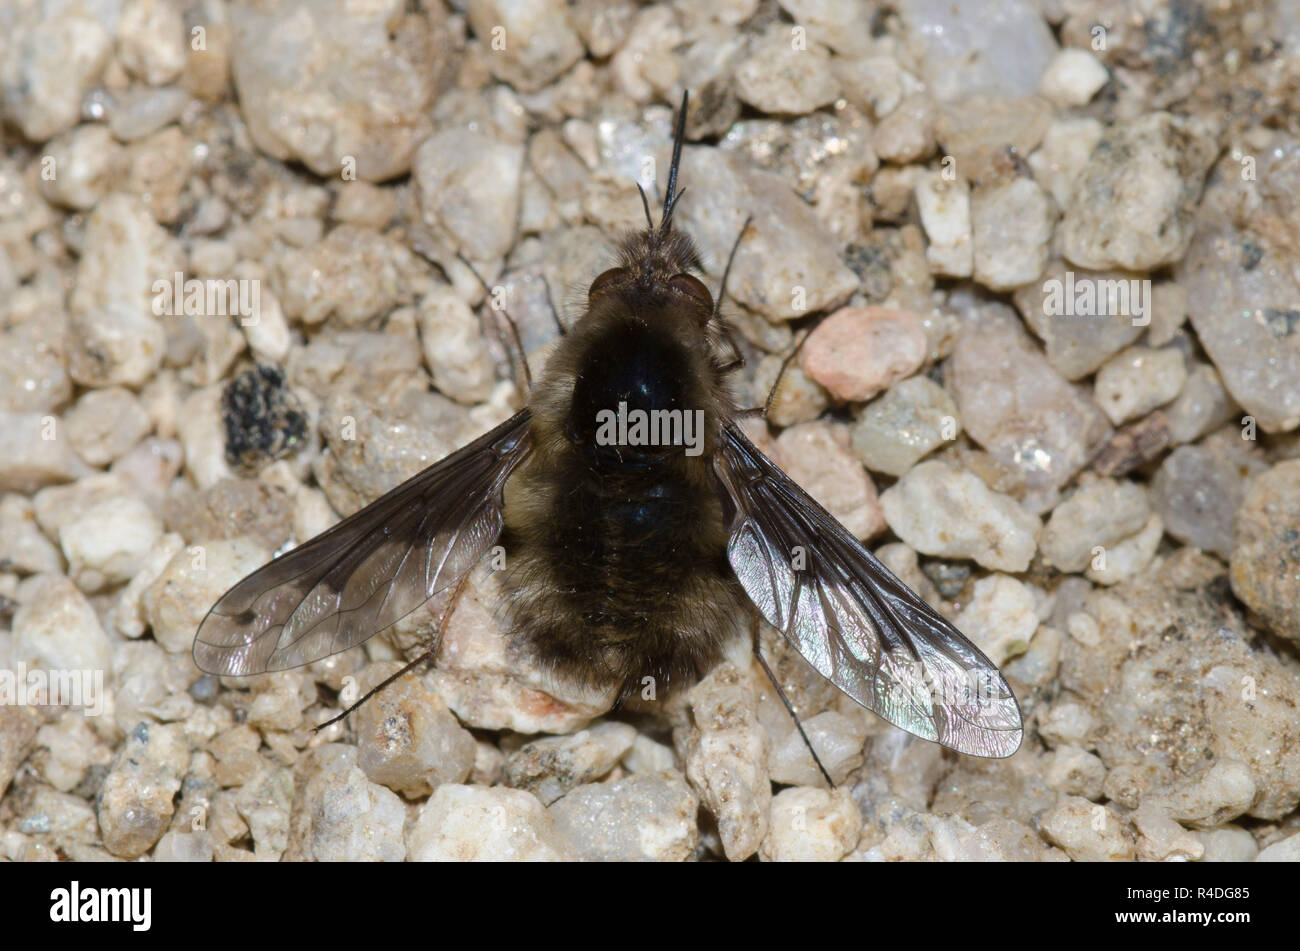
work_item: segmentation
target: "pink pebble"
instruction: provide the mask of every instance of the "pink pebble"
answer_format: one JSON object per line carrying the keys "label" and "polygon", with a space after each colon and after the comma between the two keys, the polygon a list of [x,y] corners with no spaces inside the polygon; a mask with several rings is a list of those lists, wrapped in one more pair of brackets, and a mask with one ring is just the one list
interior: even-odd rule
{"label": "pink pebble", "polygon": [[830,315],[815,329],[802,349],[800,363],[803,371],[841,401],[864,401],[918,370],[924,361],[928,348],[920,317],[911,311],[870,306],[843,308]]}

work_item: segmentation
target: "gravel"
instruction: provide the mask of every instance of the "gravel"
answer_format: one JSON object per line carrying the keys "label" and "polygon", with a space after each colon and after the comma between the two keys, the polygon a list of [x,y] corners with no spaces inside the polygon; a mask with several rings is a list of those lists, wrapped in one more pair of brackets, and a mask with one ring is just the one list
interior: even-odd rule
{"label": "gravel", "polygon": [[[406,2],[127,0],[116,4],[19,4],[0,20],[0,604],[0,860],[637,861],[1298,861],[1300,778],[1300,130],[1294,82],[1295,21],[1209,7],[1187,36],[1168,33],[1169,2],[1115,16],[1111,4],[903,0],[886,16],[844,3]],[[747,218],[723,303],[748,363],[735,379],[738,405],[761,405],[794,343],[808,335],[764,421],[745,429],[819,501],[1002,666],[1025,714],[1025,744],[1006,761],[963,758],[891,728],[835,691],[766,626],[761,644],[834,782],[826,783],[745,642],[693,686],[652,701],[562,680],[516,656],[487,561],[471,574],[432,665],[407,673],[343,724],[313,730],[420,651],[445,603],[438,598],[363,646],[302,668],[246,680],[202,676],[189,657],[197,624],[229,585],[514,413],[525,398],[511,373],[504,305],[537,372],[641,208],[636,185],[661,196],[675,105],[691,90],[677,225],[697,239],[712,289]],[[57,674],[82,689],[77,704],[27,692],[27,673]]]}

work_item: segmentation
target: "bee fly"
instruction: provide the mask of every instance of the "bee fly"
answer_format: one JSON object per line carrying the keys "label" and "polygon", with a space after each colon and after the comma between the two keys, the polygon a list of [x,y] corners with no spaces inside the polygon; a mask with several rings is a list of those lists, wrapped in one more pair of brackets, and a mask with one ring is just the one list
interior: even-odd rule
{"label": "bee fly", "polygon": [[[619,685],[623,698],[637,692],[649,676],[662,691],[696,678],[715,663],[740,616],[761,614],[818,672],[851,698],[902,729],[965,754],[1005,758],[1021,745],[1022,721],[1016,700],[992,661],[885,567],[742,433],[726,379],[745,363],[716,301],[700,278],[702,263],[691,239],[672,227],[686,114],[686,96],[678,116],[661,220],[655,228],[643,190],[647,228],[624,239],[619,263],[591,282],[585,314],[559,341],[523,411],[320,535],[241,580],[215,604],[197,632],[193,658],[206,673],[237,676],[293,668],[358,645],[441,593],[453,594],[440,631],[470,570],[495,543],[505,549],[504,612],[516,647],[547,668],[592,685]],[[409,666],[432,658],[436,646]]]}

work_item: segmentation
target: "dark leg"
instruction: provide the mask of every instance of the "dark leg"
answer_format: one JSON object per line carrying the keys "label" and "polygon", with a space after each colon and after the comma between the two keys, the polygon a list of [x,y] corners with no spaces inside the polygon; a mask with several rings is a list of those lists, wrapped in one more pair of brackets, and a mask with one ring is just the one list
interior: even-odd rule
{"label": "dark leg", "polygon": [[721,316],[721,308],[729,275],[740,244],[752,221],[752,215],[747,217],[730,250],[710,320],[716,323],[723,339],[732,351],[733,359],[719,368],[719,372],[725,374],[742,368],[746,362],[744,356],[735,340],[730,326]]}
{"label": "dark leg", "polygon": [[819,757],[804,729],[794,708],[767,662],[763,657],[760,649],[758,616],[754,615],[753,642],[754,654],[773,686],[775,690],[791,717],[800,736],[807,747],[815,763],[831,789],[835,789],[836,785],[829,774]]}
{"label": "dark leg", "polygon": [[334,724],[343,720],[379,692],[417,666],[433,659],[438,646],[436,641],[427,651],[386,679],[380,684],[369,691],[355,703],[339,714],[313,728],[314,732],[318,732]]}
{"label": "dark leg", "polygon": [[500,312],[507,322],[514,345],[518,355],[523,374],[526,392],[532,389],[532,379],[526,353],[523,346],[516,322],[503,307]]}
{"label": "dark leg", "polygon": [[[741,240],[752,222],[752,215],[747,217],[738,236],[732,247],[723,273],[722,282],[714,308],[713,318],[718,319],[727,280]],[[782,363],[779,373],[770,390],[761,412],[762,416],[766,419],[775,395],[787,369],[794,358],[799,352],[809,334],[805,334]],[[722,333],[738,359],[727,365],[730,370],[744,365],[744,359],[734,341],[728,327],[723,323]],[[740,411],[739,415],[757,415],[757,407]]]}
{"label": "dark leg", "polygon": [[769,415],[772,403],[787,370],[804,345],[811,332],[803,335],[782,362],[780,369],[764,403],[762,414],[765,419]]}
{"label": "dark leg", "polygon": [[739,246],[752,221],[752,214],[745,219],[740,231],[737,236],[729,253],[722,277],[717,297],[715,301],[712,319],[717,319],[720,314],[721,303],[725,294],[726,284]]}
{"label": "dark leg", "polygon": [[788,355],[784,358],[777,376],[770,388],[764,404],[760,407],[751,407],[738,410],[735,415],[749,417],[758,416],[766,419],[770,412],[771,407],[787,369],[801,350],[811,331],[808,331],[797,343]]}
{"label": "dark leg", "polygon": [[[532,380],[527,358],[516,323],[503,306],[500,311],[505,319],[521,366],[526,391],[532,389]],[[456,254],[458,258],[471,272],[482,286],[490,301],[492,297],[492,290],[483,278],[468,259],[458,251]]]}
{"label": "dark leg", "polygon": [[566,336],[568,332],[560,318],[552,296],[551,289],[544,273],[540,277],[544,286],[548,303],[560,337]]}
{"label": "dark leg", "polygon": [[398,679],[418,666],[433,660],[440,645],[442,633],[462,593],[468,578],[468,572],[457,584],[449,603],[440,620],[433,641],[428,650],[387,678],[338,715],[314,727],[314,732],[318,732],[346,718],[363,704]]}

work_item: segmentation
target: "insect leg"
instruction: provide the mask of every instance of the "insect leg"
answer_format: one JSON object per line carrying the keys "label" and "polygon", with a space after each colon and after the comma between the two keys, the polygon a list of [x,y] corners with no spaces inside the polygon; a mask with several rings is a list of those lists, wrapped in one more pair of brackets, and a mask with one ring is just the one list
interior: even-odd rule
{"label": "insect leg", "polygon": [[[522,369],[526,391],[532,389],[532,380],[526,352],[523,347],[517,324],[503,306],[499,311],[503,316],[510,331],[510,335]],[[481,285],[490,300],[494,297],[492,290],[470,261],[457,250],[456,256],[471,272]]]}
{"label": "insect leg", "polygon": [[823,764],[804,729],[794,708],[761,652],[759,638],[759,619],[757,613],[753,613],[753,640],[754,654],[773,686],[776,692],[793,720],[799,734],[828,785],[831,789],[835,789],[836,785]]}
{"label": "insect leg", "polygon": [[733,414],[736,418],[747,417],[758,417],[766,419],[769,415],[772,404],[785,374],[789,366],[800,351],[811,331],[807,331],[792,350],[784,359],[774,381],[762,406],[750,407],[739,409]]}
{"label": "insect leg", "polygon": [[544,273],[540,275],[546,293],[547,301],[560,337],[567,336],[568,331],[561,320],[554,302],[551,289],[548,281]]}
{"label": "insect leg", "polygon": [[762,409],[762,417],[767,418],[780,385],[788,368],[800,351],[812,332],[808,330],[799,340],[782,362],[779,372],[770,389]]}
{"label": "insect leg", "polygon": [[716,323],[723,339],[734,354],[733,359],[719,368],[719,373],[728,373],[741,368],[745,365],[746,360],[735,339],[730,325],[721,315],[721,306],[725,293],[727,281],[739,246],[752,221],[752,214],[746,218],[730,250],[714,305],[710,320]]}
{"label": "insect leg", "polygon": [[387,678],[338,715],[314,727],[314,732],[318,732],[344,719],[381,691],[413,669],[420,665],[433,660],[440,646],[442,634],[448,621],[458,602],[469,576],[468,571],[458,582],[437,626],[437,631],[429,648],[409,663]]}
{"label": "insect leg", "polygon": [[750,215],[745,220],[740,231],[737,236],[730,251],[722,276],[718,293],[714,305],[712,319],[719,319],[721,303],[725,294],[726,286],[734,260],[741,242],[752,222],[754,216]]}

